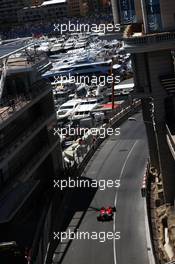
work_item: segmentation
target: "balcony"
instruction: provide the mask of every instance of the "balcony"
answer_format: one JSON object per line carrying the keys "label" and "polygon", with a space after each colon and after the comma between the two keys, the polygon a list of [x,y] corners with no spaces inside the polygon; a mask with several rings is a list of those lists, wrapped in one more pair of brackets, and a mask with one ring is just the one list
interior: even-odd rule
{"label": "balcony", "polygon": [[163,50],[174,49],[175,41],[175,32],[167,32],[148,34],[144,34],[142,30],[142,25],[140,24],[134,24],[127,26],[125,30],[123,35],[124,47],[125,50],[130,53],[140,53]]}
{"label": "balcony", "polygon": [[45,81],[42,80],[33,85],[31,91],[29,92],[25,95],[17,96],[16,98],[8,99],[3,99],[0,105],[0,126],[6,121],[14,116],[27,105],[30,103],[34,103],[37,98],[37,100],[39,99],[43,96],[50,91],[50,87],[47,85]]}
{"label": "balcony", "polygon": [[17,168],[14,172],[14,169],[11,169],[11,174],[10,172],[9,177],[5,179],[2,186],[1,193],[0,197],[4,196],[4,191],[5,193],[8,189],[9,191],[9,192],[14,188],[15,184],[14,182],[19,183],[23,183],[29,180],[30,180],[31,176],[36,172],[46,159],[52,152],[55,148],[59,147],[59,138],[55,140],[55,141],[52,145],[47,142],[43,145],[41,149],[40,149],[29,159],[25,165],[25,166]]}
{"label": "balcony", "polygon": [[171,75],[161,76],[160,79],[162,85],[165,90],[166,90],[167,94],[175,94],[175,75],[173,74]]}
{"label": "balcony", "polygon": [[[55,113],[49,113],[46,115],[40,116],[40,118],[35,121],[30,128],[24,131],[21,135],[17,137],[15,141],[14,141],[10,144],[8,146],[4,147],[4,142],[2,137],[2,142],[0,142],[0,160],[1,166],[3,166],[3,162],[7,162],[8,161],[19,151],[34,137],[36,136],[43,127],[47,125],[48,122],[53,121],[54,118],[55,120]],[[51,142],[55,143],[56,139],[56,137],[54,137],[54,141]]]}
{"label": "balcony", "polygon": [[1,189],[0,202],[0,224],[6,223],[6,224],[11,221],[12,221],[16,214],[16,213],[20,211],[25,203],[36,191],[41,181],[37,180],[28,180],[30,181],[24,183],[22,182],[16,181],[14,185],[10,187],[3,189],[3,192]]}
{"label": "balcony", "polygon": [[175,135],[173,135],[169,127],[168,126],[167,124],[166,127],[166,132],[167,142],[170,150],[175,161]]}
{"label": "balcony", "polygon": [[[37,56],[31,59],[28,59],[30,58],[20,56],[19,58],[17,57],[13,58],[9,58],[6,67],[7,71],[7,75],[13,74],[15,73],[32,71],[34,67],[35,68],[36,68],[38,72],[43,73],[53,67],[52,66],[52,65],[48,58],[45,54],[40,54],[37,58]],[[0,70],[2,71],[1,67]]]}
{"label": "balcony", "polygon": [[55,148],[59,146],[59,139],[57,139],[54,144],[50,145],[51,144],[47,144],[41,149],[35,155],[30,161],[24,169],[18,174],[18,178],[21,182],[25,182],[30,179],[31,175],[41,166],[46,159],[52,152]]}

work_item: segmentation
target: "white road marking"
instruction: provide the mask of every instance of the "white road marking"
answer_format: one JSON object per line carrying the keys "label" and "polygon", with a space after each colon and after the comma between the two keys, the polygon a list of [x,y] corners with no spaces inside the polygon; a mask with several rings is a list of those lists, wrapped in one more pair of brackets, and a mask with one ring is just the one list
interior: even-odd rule
{"label": "white road marking", "polygon": [[[136,140],[136,141],[133,145],[131,149],[126,158],[121,171],[120,173],[119,180],[121,180],[122,176],[128,160],[136,144],[137,144],[138,140]],[[114,264],[117,264],[117,260],[116,247],[116,241],[114,236],[113,243],[113,250],[114,256],[113,254],[114,258]],[[113,227],[113,231],[115,235],[116,229],[116,213],[114,213]],[[115,209],[117,204],[118,198],[118,191],[116,191],[115,199],[114,203]]]}

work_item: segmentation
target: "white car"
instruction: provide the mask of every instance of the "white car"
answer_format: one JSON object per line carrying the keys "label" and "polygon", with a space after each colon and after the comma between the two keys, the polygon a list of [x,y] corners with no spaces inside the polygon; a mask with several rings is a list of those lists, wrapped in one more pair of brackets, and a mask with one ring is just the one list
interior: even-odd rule
{"label": "white car", "polygon": [[128,120],[131,121],[136,121],[136,118],[132,117],[129,117]]}
{"label": "white car", "polygon": [[96,108],[99,104],[99,99],[93,98],[95,99],[91,99],[87,98],[88,99],[83,99],[79,106],[77,108],[72,117],[72,120],[78,120],[86,118],[89,118],[91,114],[91,111]]}
{"label": "white car", "polygon": [[73,100],[70,100],[60,106],[59,110],[57,112],[57,117],[58,121],[60,119],[67,118],[73,115],[75,111],[80,104],[81,103],[81,99],[77,99]]}

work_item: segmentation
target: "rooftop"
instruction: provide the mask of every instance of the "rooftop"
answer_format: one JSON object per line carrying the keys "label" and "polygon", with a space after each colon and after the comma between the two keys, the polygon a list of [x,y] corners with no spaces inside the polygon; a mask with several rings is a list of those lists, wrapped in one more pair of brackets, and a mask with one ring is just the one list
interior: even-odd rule
{"label": "rooftop", "polygon": [[[21,56],[15,57],[14,55],[9,57],[6,63],[6,64],[7,75],[11,75],[9,74],[19,72],[21,71],[24,72],[32,70],[32,67],[36,67],[38,71],[44,71],[44,66],[46,69],[45,71],[51,68],[51,63],[46,55],[42,54],[39,56],[38,57],[36,56],[32,58],[22,54],[19,55]],[[0,65],[0,67],[0,72],[2,69]]]}
{"label": "rooftop", "polygon": [[21,51],[30,46],[34,45],[35,44],[30,42],[31,38],[24,38],[22,39],[17,39],[12,41],[12,42],[5,44],[1,44],[0,47],[0,59],[2,59]]}

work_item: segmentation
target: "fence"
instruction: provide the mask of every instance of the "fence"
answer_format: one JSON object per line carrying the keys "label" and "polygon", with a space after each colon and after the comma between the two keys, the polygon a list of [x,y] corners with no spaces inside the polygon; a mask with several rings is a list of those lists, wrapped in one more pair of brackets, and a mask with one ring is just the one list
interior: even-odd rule
{"label": "fence", "polygon": [[[89,159],[92,155],[92,154],[98,147],[107,137],[107,133],[104,137],[101,137],[100,132],[97,136],[93,136],[91,133],[87,132],[82,138],[77,139],[75,143],[74,143],[63,152],[65,159],[64,163],[67,174],[73,174],[75,170],[80,169],[81,171],[81,168]],[[126,102],[123,109],[122,106],[119,110],[115,110],[114,114],[113,115],[109,120],[109,122],[104,124],[98,128],[97,128],[99,132],[102,129],[107,130],[107,128],[111,128],[112,127],[123,118],[133,110],[139,107],[141,103],[139,99],[133,103],[132,104],[128,102],[126,105]]]}

